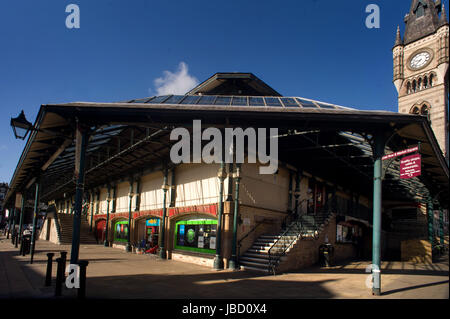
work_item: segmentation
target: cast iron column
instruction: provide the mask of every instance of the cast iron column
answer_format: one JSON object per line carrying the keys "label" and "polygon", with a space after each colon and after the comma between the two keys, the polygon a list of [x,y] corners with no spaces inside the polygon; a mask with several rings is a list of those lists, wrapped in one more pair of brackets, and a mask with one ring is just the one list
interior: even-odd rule
{"label": "cast iron column", "polygon": [[94,206],[94,194],[91,190],[91,192],[89,192],[89,201],[90,205],[89,209],[91,214],[90,219],[90,232],[92,232],[93,224]]}
{"label": "cast iron column", "polygon": [[235,180],[235,193],[234,204],[233,227],[232,250],[232,255],[229,263],[229,267],[234,270],[239,270],[240,267],[238,263],[237,248],[237,226],[238,222],[239,202],[239,189],[241,177],[241,164],[237,164],[236,171],[233,175],[233,177]]}
{"label": "cast iron column", "polygon": [[218,220],[217,225],[216,248],[216,253],[214,261],[214,269],[219,270],[223,269],[224,265],[221,252],[221,238],[222,226],[221,228],[223,211],[224,210],[223,195],[224,181],[227,175],[225,169],[225,165],[222,160],[221,166],[218,172],[218,177],[220,181],[219,196],[219,203]]}
{"label": "cast iron column", "polygon": [[107,190],[107,196],[106,200],[107,202],[107,210],[105,228],[105,235],[104,246],[107,247],[109,246],[108,236],[109,228],[109,219],[110,201],[111,201],[110,194],[110,185],[108,185]]}
{"label": "cast iron column", "polygon": [[21,207],[20,217],[19,226],[19,241],[22,242],[23,232],[23,222],[25,206],[25,194],[22,194]]}
{"label": "cast iron column", "polygon": [[372,259],[372,272],[373,284],[372,291],[373,295],[381,295],[381,254],[381,244],[380,246],[381,236],[382,198],[382,157],[384,153],[385,142],[382,135],[379,132],[374,135],[373,156],[374,160],[373,183],[373,236]]}
{"label": "cast iron column", "polygon": [[431,246],[432,251],[433,251],[434,245],[434,218],[433,205],[433,201],[430,199],[427,204],[428,225],[428,235]]}
{"label": "cast iron column", "polygon": [[129,197],[129,205],[128,224],[127,241],[126,250],[127,252],[131,252],[132,251],[131,242],[131,222],[132,206],[133,192],[133,188],[134,180],[131,179],[130,182],[128,197]]}
{"label": "cast iron column", "polygon": [[165,232],[166,222],[165,224],[167,211],[166,204],[166,194],[170,187],[167,182],[168,178],[168,173],[167,169],[164,169],[164,178],[162,187],[163,191],[163,214],[161,222],[161,233],[160,237],[161,237],[160,241],[161,243],[160,247],[159,256],[162,259],[166,259],[165,238]]}
{"label": "cast iron column", "polygon": [[30,262],[32,265],[34,254],[35,246],[36,226],[36,222],[38,213],[39,197],[39,191],[40,185],[39,176],[36,180],[35,185],[35,201],[34,205],[33,224],[31,240],[30,255],[31,257]]}
{"label": "cast iron column", "polygon": [[444,246],[444,226],[443,215],[443,211],[441,207],[439,207],[439,230],[440,244],[443,249]]}
{"label": "cast iron column", "polygon": [[81,222],[82,204],[84,189],[85,165],[85,157],[86,149],[88,138],[87,130],[83,128],[78,123],[76,133],[76,144],[75,169],[76,187],[73,222],[72,239],[71,253],[70,264],[78,264],[79,249],[80,241],[80,230]]}
{"label": "cast iron column", "polygon": [[16,212],[17,210],[14,203],[14,206],[12,210],[12,218],[11,233],[11,237],[13,244],[14,242],[15,225],[16,216]]}

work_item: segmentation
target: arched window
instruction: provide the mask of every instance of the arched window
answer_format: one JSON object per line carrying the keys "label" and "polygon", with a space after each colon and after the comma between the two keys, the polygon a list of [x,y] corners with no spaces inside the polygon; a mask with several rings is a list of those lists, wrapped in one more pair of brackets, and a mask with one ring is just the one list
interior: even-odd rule
{"label": "arched window", "polygon": [[434,76],[432,73],[429,78],[429,87],[432,87],[433,86]]}
{"label": "arched window", "polygon": [[411,92],[411,84],[409,81],[407,84],[407,88],[406,86],[407,90],[407,94],[410,94]]}
{"label": "arched window", "polygon": [[419,115],[420,114],[419,109],[416,105],[412,110],[411,113],[414,114]]}
{"label": "arched window", "polygon": [[422,79],[420,78],[418,79],[417,90],[421,90],[422,88]]}
{"label": "arched window", "polygon": [[417,89],[416,80],[414,80],[412,84],[412,92],[414,92],[415,93]]}
{"label": "arched window", "polygon": [[423,115],[427,116],[429,113],[429,109],[427,105],[426,104],[422,104],[424,105],[421,108],[421,115]]}
{"label": "arched window", "polygon": [[429,77],[425,76],[423,82],[423,87],[424,89],[428,88],[428,78]]}

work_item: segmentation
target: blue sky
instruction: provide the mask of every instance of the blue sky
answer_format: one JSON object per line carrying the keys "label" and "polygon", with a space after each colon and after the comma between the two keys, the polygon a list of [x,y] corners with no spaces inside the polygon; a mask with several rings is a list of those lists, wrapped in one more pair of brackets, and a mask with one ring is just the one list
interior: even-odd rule
{"label": "blue sky", "polygon": [[[33,123],[41,104],[77,101],[111,102],[154,95],[174,85],[187,85],[205,80],[216,72],[251,72],[285,96],[300,96],[361,109],[397,110],[396,92],[392,82],[392,49],[397,25],[404,29],[403,17],[408,11],[412,0],[349,0],[345,1],[317,0],[288,1],[234,0],[155,1],[151,0],[1,0],[0,5],[0,104],[1,111],[0,140],[0,181],[9,182],[24,146],[24,141],[14,139],[9,121],[23,109],[28,119]],[[380,7],[381,16],[380,29],[369,29],[365,27],[366,6],[373,3]],[[80,7],[80,29],[67,29],[65,23],[68,14],[64,9],[72,3]]]}

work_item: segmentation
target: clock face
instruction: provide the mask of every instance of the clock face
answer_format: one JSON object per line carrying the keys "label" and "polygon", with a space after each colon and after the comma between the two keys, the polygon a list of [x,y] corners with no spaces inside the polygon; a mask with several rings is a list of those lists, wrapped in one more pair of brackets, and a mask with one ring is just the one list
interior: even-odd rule
{"label": "clock face", "polygon": [[431,58],[431,57],[430,53],[426,52],[420,52],[413,57],[410,62],[410,67],[414,69],[418,69],[424,66],[428,63]]}

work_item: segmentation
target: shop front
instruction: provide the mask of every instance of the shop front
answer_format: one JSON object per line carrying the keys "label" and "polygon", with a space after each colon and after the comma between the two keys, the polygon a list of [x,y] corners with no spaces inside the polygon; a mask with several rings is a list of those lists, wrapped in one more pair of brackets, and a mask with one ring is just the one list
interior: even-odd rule
{"label": "shop front", "polygon": [[138,253],[151,253],[156,254],[159,244],[159,237],[161,222],[160,218],[156,217],[147,217],[136,221],[137,236],[137,240],[138,244],[137,247]]}
{"label": "shop front", "polygon": [[216,250],[217,223],[217,219],[199,218],[182,220],[175,223],[174,236],[174,250],[185,251],[209,254],[214,254]]}
{"label": "shop front", "polygon": [[122,248],[122,245],[125,250],[125,245],[127,244],[128,238],[129,226],[128,221],[124,220],[120,221],[118,221],[114,223],[113,242],[113,247],[118,247]]}

